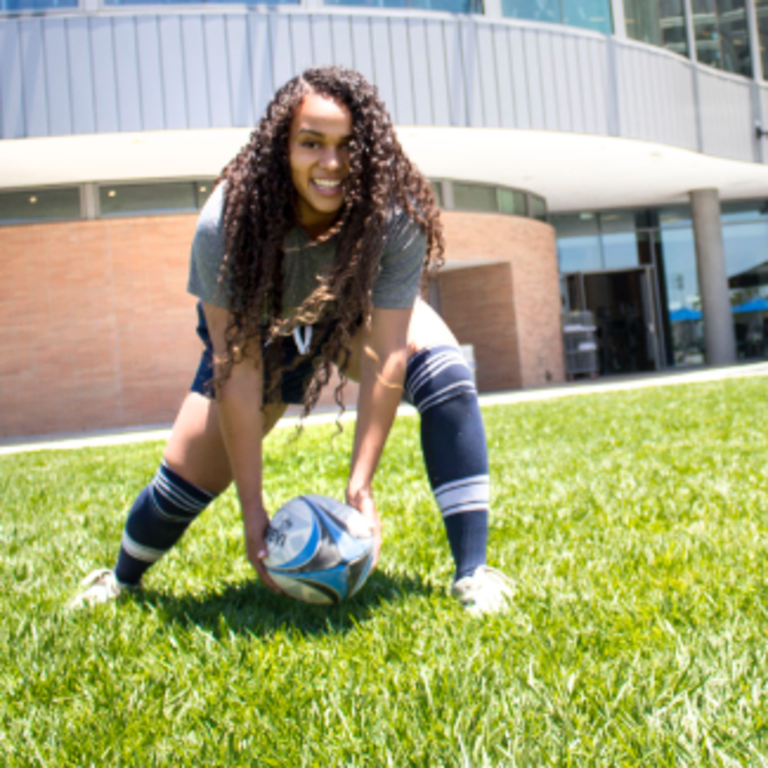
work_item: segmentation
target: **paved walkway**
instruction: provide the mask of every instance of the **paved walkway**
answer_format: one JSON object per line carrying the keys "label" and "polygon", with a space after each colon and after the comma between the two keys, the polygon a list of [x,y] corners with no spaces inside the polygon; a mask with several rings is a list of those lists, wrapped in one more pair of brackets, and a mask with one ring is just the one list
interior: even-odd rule
{"label": "paved walkway", "polygon": [[[631,390],[652,387],[680,385],[754,376],[768,376],[768,361],[720,368],[699,368],[683,372],[675,370],[623,377],[611,377],[595,380],[584,379],[562,385],[481,395],[480,400],[482,406],[546,400],[572,396]],[[152,441],[166,441],[170,433],[170,426],[161,428],[131,429],[109,432],[92,433],[0,442],[0,455],[34,451],[74,449]],[[338,417],[334,410],[311,415],[305,421],[305,425],[334,423]],[[278,428],[296,427],[299,419],[295,416],[288,416],[278,423]],[[398,415],[415,415],[415,409],[404,403],[398,410]],[[347,424],[355,419],[354,409],[346,412],[342,421]]]}

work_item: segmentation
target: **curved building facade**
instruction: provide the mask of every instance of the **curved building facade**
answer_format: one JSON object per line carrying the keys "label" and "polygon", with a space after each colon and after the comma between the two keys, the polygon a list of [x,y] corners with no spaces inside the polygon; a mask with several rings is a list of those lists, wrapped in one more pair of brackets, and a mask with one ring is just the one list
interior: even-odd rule
{"label": "curved building facade", "polygon": [[186,262],[196,215],[218,173],[242,145],[275,89],[306,66],[334,63],[354,67],[376,83],[410,156],[435,185],[448,233],[447,265],[430,298],[463,342],[474,345],[479,387],[485,391],[562,381],[570,372],[563,347],[562,312],[587,311],[599,333],[594,375],[704,362],[719,364],[764,353],[768,334],[768,171],[763,126],[768,127],[768,85],[763,79],[768,3],[685,0],[485,0],[442,0],[370,6],[342,3],[236,4],[5,0],[0,21],[0,262],[3,272],[4,355],[0,356],[0,390],[8,406],[0,420],[0,437],[168,422],[180,402],[197,354],[191,298],[184,294]]}

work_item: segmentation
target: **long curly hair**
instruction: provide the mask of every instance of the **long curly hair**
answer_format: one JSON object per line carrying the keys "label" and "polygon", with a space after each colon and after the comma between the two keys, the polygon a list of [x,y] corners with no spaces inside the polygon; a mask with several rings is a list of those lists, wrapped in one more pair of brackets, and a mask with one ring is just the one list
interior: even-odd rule
{"label": "long curly hair", "polygon": [[[337,404],[344,410],[342,393],[351,352],[349,342],[362,323],[369,323],[373,311],[371,293],[377,273],[388,220],[398,208],[419,224],[426,236],[427,247],[422,275],[423,285],[443,263],[444,238],[432,187],[408,159],[398,142],[388,113],[375,88],[359,72],[335,66],[308,69],[278,90],[246,145],[221,174],[219,183],[226,182],[224,194],[225,259],[221,279],[228,289],[232,318],[226,333],[226,356],[219,364],[215,383],[219,389],[249,344],[258,339],[259,343],[290,335],[297,326],[335,320],[315,359],[313,378],[304,396],[304,415],[310,413],[337,363],[341,380],[334,393]],[[282,317],[284,238],[296,224],[297,193],[292,182],[289,152],[289,132],[295,111],[310,92],[329,97],[349,108],[352,119],[352,134],[349,149],[349,174],[345,182],[345,199],[335,224],[321,239],[337,236],[336,258],[331,270],[289,318]],[[283,370],[278,362],[269,372],[268,400],[278,387]]]}

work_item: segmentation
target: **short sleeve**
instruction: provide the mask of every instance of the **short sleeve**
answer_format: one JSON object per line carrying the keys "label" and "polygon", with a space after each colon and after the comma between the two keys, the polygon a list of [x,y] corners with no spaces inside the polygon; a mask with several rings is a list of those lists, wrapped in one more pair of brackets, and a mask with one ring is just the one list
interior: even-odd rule
{"label": "short sleeve", "polygon": [[417,296],[426,253],[427,239],[419,224],[411,219],[403,211],[396,211],[393,215],[387,232],[380,263],[380,271],[374,283],[372,297],[373,307],[389,309],[411,308]]}
{"label": "short sleeve", "polygon": [[202,210],[197,225],[191,249],[190,269],[187,288],[188,292],[207,302],[228,309],[228,302],[225,288],[219,280],[225,249],[225,240],[223,222],[224,185],[219,185],[211,195]]}

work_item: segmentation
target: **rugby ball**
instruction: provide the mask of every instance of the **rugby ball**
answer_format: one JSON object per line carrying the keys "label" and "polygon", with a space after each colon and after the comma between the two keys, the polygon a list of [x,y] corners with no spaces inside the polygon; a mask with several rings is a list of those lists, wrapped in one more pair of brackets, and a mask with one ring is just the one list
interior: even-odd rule
{"label": "rugby ball", "polygon": [[370,574],[373,560],[373,539],[371,531],[362,514],[355,508],[325,496],[311,494],[294,498],[279,508],[271,520],[266,538],[268,555],[263,562],[271,578],[288,595],[304,602],[318,604],[333,604],[353,595],[361,588]]}

